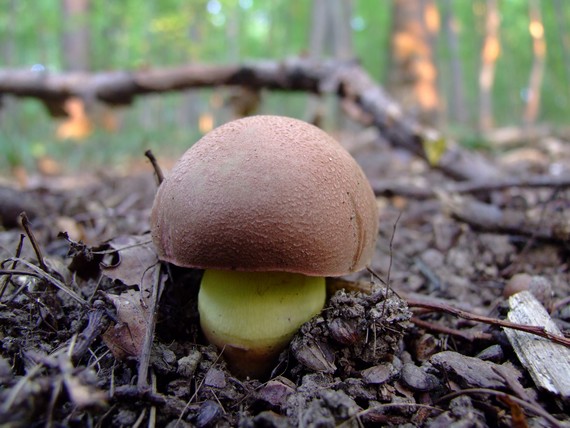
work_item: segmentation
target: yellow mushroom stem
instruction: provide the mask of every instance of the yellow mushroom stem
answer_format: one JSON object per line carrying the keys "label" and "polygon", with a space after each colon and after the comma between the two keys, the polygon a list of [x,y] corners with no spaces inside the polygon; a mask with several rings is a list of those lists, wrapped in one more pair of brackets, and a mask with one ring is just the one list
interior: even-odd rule
{"label": "yellow mushroom stem", "polygon": [[198,298],[201,328],[209,342],[224,350],[222,354],[235,376],[257,378],[268,375],[273,367],[280,352],[286,347],[297,330],[306,322],[321,311],[324,305],[326,296],[325,278],[282,272],[246,272],[211,270],[206,270],[202,280]]}

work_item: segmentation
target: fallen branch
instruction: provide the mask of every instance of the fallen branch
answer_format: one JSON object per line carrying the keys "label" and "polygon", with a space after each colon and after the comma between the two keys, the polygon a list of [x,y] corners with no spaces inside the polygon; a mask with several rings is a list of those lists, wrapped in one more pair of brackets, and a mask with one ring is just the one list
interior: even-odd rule
{"label": "fallen branch", "polygon": [[469,224],[476,229],[494,233],[500,233],[525,236],[543,240],[552,241],[567,242],[570,238],[570,225],[565,215],[540,215],[530,210],[517,210],[509,208],[502,209],[494,205],[481,202],[472,198],[463,197],[456,194],[452,195],[441,192],[438,196],[447,212],[459,220]]}
{"label": "fallen branch", "polygon": [[[390,98],[381,86],[375,83],[362,67],[355,62],[341,62],[337,61],[317,62],[307,59],[292,59],[280,62],[264,61],[240,65],[230,65],[220,66],[195,64],[171,68],[91,73],[76,72],[62,73],[39,72],[27,70],[0,70],[0,95],[8,94],[20,97],[32,97],[43,100],[52,115],[64,115],[63,103],[70,97],[80,97],[87,103],[97,101],[113,105],[131,104],[135,96],[188,89],[230,85],[237,85],[255,89],[265,89],[287,91],[301,91],[319,94],[337,94],[343,101],[343,105],[351,105],[352,116],[366,125],[374,125],[391,144],[409,150],[427,161],[426,145],[446,140],[437,131],[423,126],[406,114],[396,102]],[[450,142],[445,141],[446,150],[435,166],[451,177],[462,180],[480,177],[497,178],[500,174],[496,166],[480,155],[466,151]]]}
{"label": "fallen branch", "polygon": [[[473,180],[461,182],[450,182],[440,187],[446,193],[469,194],[485,193],[512,188],[552,188],[561,189],[570,188],[570,176],[561,176],[557,177],[540,175],[526,178],[521,177],[517,178],[508,178],[496,180]],[[388,197],[398,195],[418,199],[426,199],[436,197],[437,192],[433,186],[426,187],[409,184],[398,180],[376,180],[371,183],[377,196],[386,196]]]}
{"label": "fallen branch", "polygon": [[[570,400],[570,349],[558,346],[550,341],[539,340],[528,334],[513,330],[505,329],[506,334],[514,350],[522,364],[527,370],[537,386],[562,398],[566,401]],[[554,336],[562,336],[561,331],[542,305],[529,291],[522,291],[510,297],[509,302],[510,310],[508,314],[508,319],[521,325],[540,326]]]}

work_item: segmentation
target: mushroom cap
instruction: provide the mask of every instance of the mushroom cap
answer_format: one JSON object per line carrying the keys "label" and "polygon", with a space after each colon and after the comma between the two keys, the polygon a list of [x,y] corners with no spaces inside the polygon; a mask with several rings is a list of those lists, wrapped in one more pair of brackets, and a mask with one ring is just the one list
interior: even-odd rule
{"label": "mushroom cap", "polygon": [[296,119],[278,116],[252,116],[227,123],[211,131],[185,152],[158,190],[151,213],[151,231],[161,259],[181,267],[249,271],[281,271],[316,276],[338,276],[361,270],[369,263],[373,255],[378,228],[378,211],[375,196],[361,168],[346,150],[335,140],[317,127]]}

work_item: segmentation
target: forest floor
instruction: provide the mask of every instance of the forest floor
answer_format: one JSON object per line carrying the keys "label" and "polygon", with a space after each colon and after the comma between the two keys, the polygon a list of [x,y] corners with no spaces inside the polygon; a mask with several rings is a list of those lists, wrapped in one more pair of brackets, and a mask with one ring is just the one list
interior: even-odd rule
{"label": "forest floor", "polygon": [[[486,427],[564,426],[570,422],[568,390],[557,394],[536,385],[534,369],[522,364],[505,329],[499,325],[514,304],[509,296],[528,289],[563,333],[570,333],[569,227],[570,191],[555,180],[570,173],[570,145],[551,137],[520,148],[514,147],[493,159],[513,182],[502,188],[450,193],[453,181],[407,153],[390,147],[367,130],[348,147],[363,167],[377,191],[381,217],[380,235],[371,271],[330,283],[327,309],[300,330],[269,380],[239,380],[228,371],[218,351],[206,343],[199,330],[196,299],[201,272],[160,265],[148,233],[149,215],[156,187],[151,166],[143,173],[41,178],[22,190],[9,185],[0,186],[2,229],[0,235],[0,427],[59,426],[238,426],[249,427],[327,426]],[[568,347],[558,343],[548,356],[546,366],[567,367],[561,359]],[[540,187],[524,186],[524,180],[536,174],[554,179]],[[552,344],[552,338],[532,337],[541,344]],[[19,212],[28,213],[23,229]],[[518,222],[504,220],[518,213]]]}

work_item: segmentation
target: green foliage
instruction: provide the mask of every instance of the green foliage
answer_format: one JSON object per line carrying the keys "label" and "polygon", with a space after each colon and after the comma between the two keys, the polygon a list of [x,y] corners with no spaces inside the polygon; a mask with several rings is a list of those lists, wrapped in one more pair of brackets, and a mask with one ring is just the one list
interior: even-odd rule
{"label": "green foliage", "polygon": [[[0,67],[27,68],[40,63],[49,70],[62,71],[64,54],[61,41],[65,30],[75,25],[87,25],[89,30],[90,70],[134,69],[171,66],[190,62],[227,63],[259,59],[279,59],[306,54],[311,28],[312,2],[244,0],[167,0],[144,2],[135,0],[113,1],[91,1],[87,16],[76,22],[64,22],[60,0],[0,0],[1,52],[5,52]],[[0,150],[7,155],[0,158],[0,169],[19,164],[32,168],[41,152],[64,157],[72,166],[79,167],[91,162],[119,162],[126,157],[139,156],[148,145],[160,153],[169,152],[176,156],[200,136],[197,123],[200,115],[211,114],[217,116],[217,123],[230,118],[228,111],[216,112],[211,96],[221,91],[200,91],[189,106],[186,94],[163,95],[160,100],[149,97],[139,98],[135,105],[123,111],[122,127],[118,133],[96,132],[81,143],[55,140],[56,122],[51,119],[37,100],[18,100],[0,113]],[[495,120],[498,126],[520,123],[525,105],[524,97],[532,64],[532,41],[529,34],[529,0],[504,0],[500,1],[502,53],[498,61],[493,91]],[[570,60],[569,43],[570,31],[564,28],[570,20],[570,10],[564,1],[541,1],[548,50],[542,93],[541,120],[557,124],[566,124],[570,101]],[[391,24],[391,1],[354,0],[351,20],[353,44],[356,56],[373,77],[381,81],[386,77]],[[470,123],[474,127],[477,121],[478,85],[481,47],[484,34],[485,0],[437,0],[441,12],[448,4],[458,23],[459,58],[463,71],[463,82]],[[303,117],[306,107],[306,94],[264,94],[263,112]],[[451,53],[444,35],[441,31],[435,42],[442,97],[451,97],[450,72]],[[142,123],[149,105],[159,106],[152,124]],[[454,129],[456,124],[450,123],[447,129]]]}

